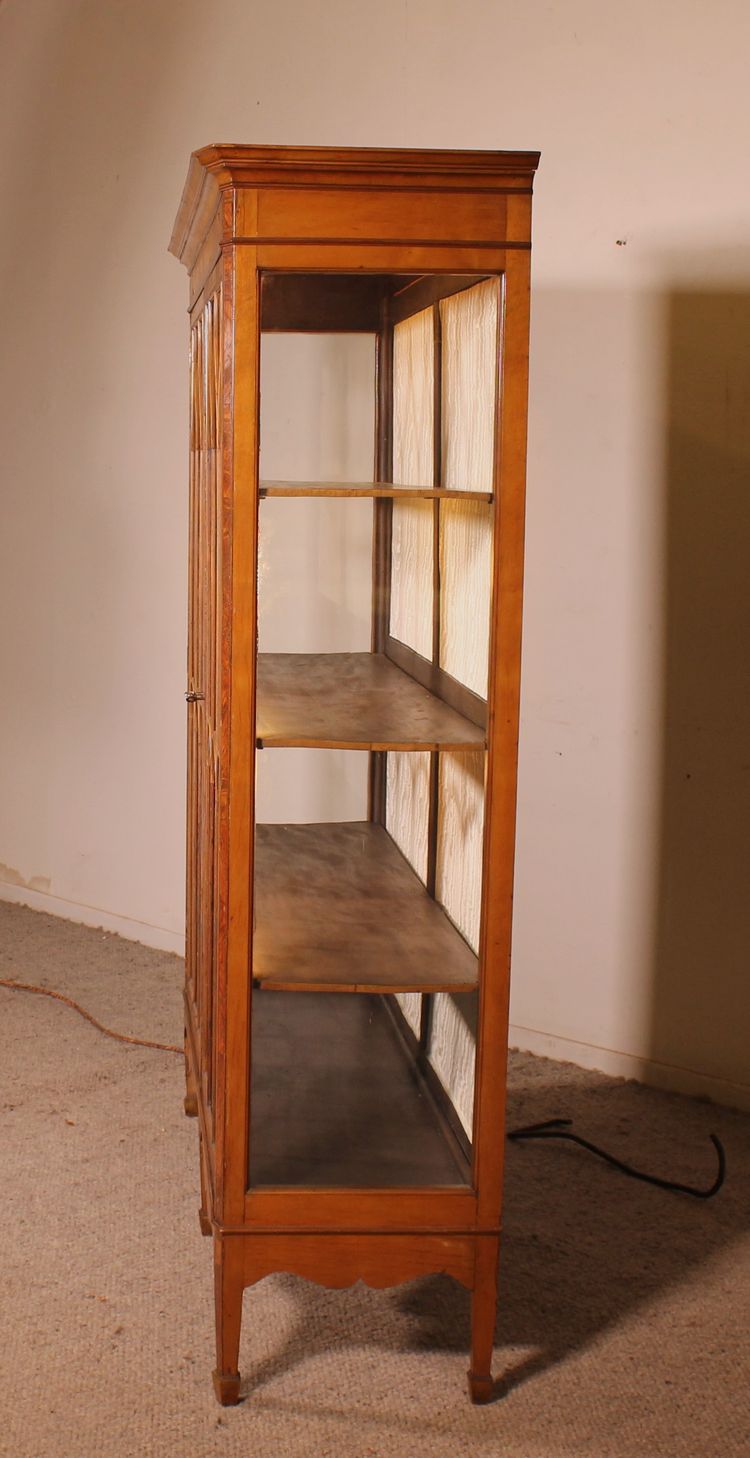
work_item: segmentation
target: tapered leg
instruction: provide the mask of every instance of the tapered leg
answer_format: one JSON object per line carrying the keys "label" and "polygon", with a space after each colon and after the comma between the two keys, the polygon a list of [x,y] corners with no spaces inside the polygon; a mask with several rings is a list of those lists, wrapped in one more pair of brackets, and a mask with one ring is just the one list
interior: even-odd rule
{"label": "tapered leg", "polygon": [[468,1378],[470,1396],[474,1403],[484,1403],[490,1401],[494,1394],[491,1368],[497,1305],[497,1273],[499,1253],[499,1237],[495,1236],[477,1237],[471,1322],[471,1361]]}
{"label": "tapered leg", "polygon": [[214,1240],[214,1256],[217,1366],[213,1374],[214,1391],[221,1405],[234,1405],[239,1401],[240,1379],[238,1364],[242,1313],[243,1275],[240,1239],[215,1235]]}

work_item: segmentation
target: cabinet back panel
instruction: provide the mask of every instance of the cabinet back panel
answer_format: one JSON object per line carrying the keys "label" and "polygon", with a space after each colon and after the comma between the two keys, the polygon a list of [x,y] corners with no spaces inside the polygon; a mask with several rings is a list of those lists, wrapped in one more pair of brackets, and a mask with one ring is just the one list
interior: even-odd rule
{"label": "cabinet back panel", "polygon": [[[426,883],[428,868],[428,846],[430,795],[430,754],[426,752],[408,753],[394,753],[387,754],[386,828],[421,880]],[[422,996],[417,993],[398,993],[396,997],[402,1012],[413,1033],[418,1037],[420,1033],[422,1009]]]}
{"label": "cabinet back panel", "polygon": [[[405,485],[432,485],[434,462],[434,383],[435,361],[433,310],[425,309],[395,325],[393,332],[393,481]],[[433,509],[429,501],[394,502],[392,522],[390,633],[425,657],[431,657],[433,636]]]}
{"label": "cabinet back panel", "polygon": [[440,504],[439,536],[440,596],[439,639],[439,660],[441,668],[482,698],[487,696],[489,639],[489,606],[492,566],[492,507],[481,502],[448,500]]}

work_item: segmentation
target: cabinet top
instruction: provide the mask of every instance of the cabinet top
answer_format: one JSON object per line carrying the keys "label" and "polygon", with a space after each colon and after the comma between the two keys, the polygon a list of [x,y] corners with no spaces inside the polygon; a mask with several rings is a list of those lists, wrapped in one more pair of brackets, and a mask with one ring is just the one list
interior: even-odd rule
{"label": "cabinet top", "polygon": [[328,189],[373,189],[397,192],[427,190],[434,192],[530,192],[540,153],[532,152],[480,151],[253,145],[222,143],[208,145],[193,152],[169,247],[171,253],[183,260],[190,237],[209,213],[216,210],[220,192],[247,188]]}

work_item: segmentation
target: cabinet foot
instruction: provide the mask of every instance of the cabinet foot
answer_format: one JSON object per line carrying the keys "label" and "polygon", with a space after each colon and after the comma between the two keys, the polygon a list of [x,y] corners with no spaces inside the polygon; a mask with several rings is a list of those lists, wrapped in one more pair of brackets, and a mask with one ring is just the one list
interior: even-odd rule
{"label": "cabinet foot", "polygon": [[239,1353],[244,1277],[241,1241],[237,1237],[214,1234],[214,1249],[216,1324],[216,1348],[217,1364],[213,1374],[214,1391],[218,1401],[225,1406],[236,1404],[240,1399]]}
{"label": "cabinet foot", "polygon": [[230,1374],[223,1374],[214,1369],[212,1376],[215,1395],[219,1403],[223,1406],[230,1406],[238,1404],[240,1400],[240,1373]]}
{"label": "cabinet foot", "polygon": [[193,1092],[187,1092],[184,1097],[184,1111],[187,1117],[197,1117],[198,1113],[197,1095]]}
{"label": "cabinet foot", "polygon": [[479,1405],[489,1403],[495,1395],[495,1387],[491,1375],[481,1377],[469,1370],[468,1377],[469,1393],[472,1403]]}
{"label": "cabinet foot", "polygon": [[469,1393],[473,1404],[483,1404],[490,1402],[497,1395],[491,1376],[494,1334],[496,1318],[497,1276],[499,1249],[499,1236],[482,1236],[477,1238],[475,1252],[474,1288],[472,1295],[472,1326],[470,1368],[468,1374]]}

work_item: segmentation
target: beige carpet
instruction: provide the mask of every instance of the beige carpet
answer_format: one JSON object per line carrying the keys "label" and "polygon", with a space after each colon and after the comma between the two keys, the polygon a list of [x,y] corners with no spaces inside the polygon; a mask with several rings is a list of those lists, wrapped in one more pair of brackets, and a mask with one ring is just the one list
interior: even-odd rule
{"label": "beige carpet", "polygon": [[[718,1198],[704,1204],[629,1181],[573,1147],[547,1144],[510,1147],[496,1371],[507,1376],[507,1394],[490,1409],[472,1409],[465,1394],[469,1297],[448,1279],[426,1279],[389,1292],[321,1290],[289,1276],[272,1277],[246,1293],[241,1361],[246,1401],[223,1412],[213,1399],[211,1243],[199,1235],[195,1125],[182,1114],[182,1068],[176,1056],[113,1044],[57,1002],[0,989],[2,1179],[0,1357],[0,1453],[11,1458],[203,1458],[213,1454],[260,1458],[459,1458],[469,1454],[514,1458],[738,1458],[750,1455],[750,1119],[526,1055],[513,1058],[511,1120],[520,1124],[568,1112],[591,1138],[675,1179],[711,1181],[715,1159],[706,1137],[713,1128],[726,1142],[729,1178]],[[0,974],[53,986],[82,1001],[103,1021],[127,1032],[171,1042],[181,1039],[179,959],[21,908],[0,904]]]}

